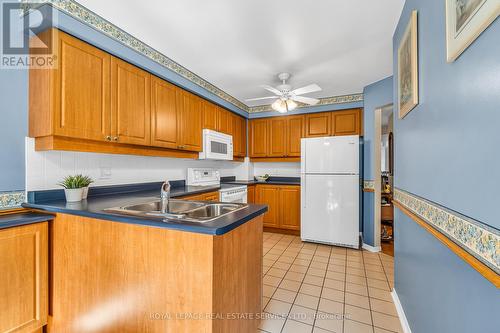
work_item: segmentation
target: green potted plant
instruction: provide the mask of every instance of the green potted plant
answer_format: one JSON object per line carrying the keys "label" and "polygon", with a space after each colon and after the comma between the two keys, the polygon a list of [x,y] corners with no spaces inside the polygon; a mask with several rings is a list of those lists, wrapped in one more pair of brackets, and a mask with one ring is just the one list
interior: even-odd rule
{"label": "green potted plant", "polygon": [[84,188],[82,196],[82,199],[87,199],[89,189],[89,185],[93,183],[94,181],[91,177],[84,175],[86,176],[78,175],[81,176],[83,178],[83,182]]}
{"label": "green potted plant", "polygon": [[83,200],[84,188],[89,185],[88,180],[83,176],[81,175],[65,176],[65,178],[58,184],[64,188],[66,200],[68,202],[77,202]]}

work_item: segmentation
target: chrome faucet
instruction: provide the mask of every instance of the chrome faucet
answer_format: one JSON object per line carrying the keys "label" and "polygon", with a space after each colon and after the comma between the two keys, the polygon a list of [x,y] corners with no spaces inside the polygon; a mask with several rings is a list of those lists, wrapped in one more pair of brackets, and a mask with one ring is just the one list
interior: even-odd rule
{"label": "chrome faucet", "polygon": [[168,207],[170,196],[171,186],[169,182],[170,181],[166,181],[162,184],[161,188],[161,192],[160,196],[161,200],[161,213],[168,213]]}

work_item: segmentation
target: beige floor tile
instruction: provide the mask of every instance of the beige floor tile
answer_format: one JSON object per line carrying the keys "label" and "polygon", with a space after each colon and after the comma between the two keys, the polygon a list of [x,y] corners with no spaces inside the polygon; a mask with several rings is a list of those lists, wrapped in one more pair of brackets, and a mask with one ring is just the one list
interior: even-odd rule
{"label": "beige floor tile", "polygon": [[264,309],[267,305],[270,299],[269,297],[263,296],[262,299],[262,310],[264,310]]}
{"label": "beige floor tile", "polygon": [[347,267],[346,272],[348,274],[360,276],[364,277],[365,275],[365,271],[364,269],[360,269],[351,267]]}
{"label": "beige floor tile", "polygon": [[309,325],[313,325],[315,318],[316,313],[316,309],[312,309],[301,306],[294,304],[289,314],[289,319],[293,319],[293,320],[302,322]]}
{"label": "beige floor tile", "polygon": [[304,282],[300,288],[300,293],[319,297],[321,293],[322,287],[305,283]]}
{"label": "beige floor tile", "polygon": [[346,287],[345,291],[348,292],[364,296],[368,296],[368,291],[366,286],[362,285],[355,284],[347,282],[346,283]]}
{"label": "beige floor tile", "polygon": [[313,327],[313,333],[331,333],[331,331],[328,331],[318,327]]}
{"label": "beige floor tile", "polygon": [[312,296],[299,293],[296,298],[295,300],[295,304],[305,307],[313,309],[317,309],[317,308],[319,301],[319,297]]}
{"label": "beige floor tile", "polygon": [[344,311],[345,313],[346,319],[350,320],[354,320],[360,322],[370,325],[372,325],[372,322],[370,310],[346,304],[345,307]]}
{"label": "beige floor tile", "polygon": [[383,329],[382,328],[374,327],[374,333],[394,333],[394,332]]}
{"label": "beige floor tile", "polygon": [[280,255],[282,254],[284,250],[276,249],[277,248],[273,248],[267,252],[270,254]]}
{"label": "beige floor tile", "polygon": [[261,321],[259,328],[264,331],[266,332],[273,333],[280,333],[283,327],[285,322],[285,318],[282,318],[274,316],[269,316],[269,317],[262,320]]}
{"label": "beige floor tile", "polygon": [[283,256],[276,260],[279,262],[292,264],[294,260],[294,258],[285,256]]}
{"label": "beige floor tile", "polygon": [[323,284],[324,279],[321,277],[316,276],[312,275],[306,274],[304,279],[303,282],[309,284],[318,286],[322,286]]}
{"label": "beige floor tile", "polygon": [[366,270],[378,272],[384,272],[383,267],[381,266],[366,264],[364,265]]}
{"label": "beige floor tile", "polygon": [[301,282],[304,278],[305,274],[304,273],[300,273],[294,272],[289,271],[285,276],[285,279]]}
{"label": "beige floor tile", "polygon": [[263,262],[264,265],[268,266],[272,266],[275,262],[275,260],[267,259],[264,257]]}
{"label": "beige floor tile", "polygon": [[283,328],[282,333],[311,333],[313,328],[312,326],[299,322],[292,320],[287,320]]}
{"label": "beige floor tile", "polygon": [[374,288],[382,289],[388,291],[390,291],[389,286],[387,281],[372,279],[368,278],[367,281],[369,287]]}
{"label": "beige floor tile", "polygon": [[292,291],[298,292],[301,286],[301,282],[290,280],[284,279],[281,281],[281,285],[280,283],[279,288]]}
{"label": "beige floor tile", "polygon": [[344,320],[344,328],[343,332],[346,333],[373,333],[373,327],[370,325],[354,321],[348,320]]}
{"label": "beige floor tile", "polygon": [[324,283],[324,287],[335,289],[339,290],[344,291],[345,287],[345,282],[336,280],[326,279],[325,279]]}
{"label": "beige floor tile", "polygon": [[296,257],[297,259],[310,261],[310,259],[311,261],[314,255],[313,254],[305,253],[301,253],[299,252]]}
{"label": "beige floor tile", "polygon": [[327,330],[331,332],[340,333],[342,333],[343,325],[343,320],[342,316],[332,314],[328,313],[318,312],[316,321],[315,322],[315,327],[318,327]]}
{"label": "beige floor tile", "polygon": [[285,302],[273,299],[271,299],[268,303],[264,310],[265,312],[273,314],[282,317],[286,317],[288,314],[292,306],[292,304]]}
{"label": "beige floor tile", "polygon": [[289,303],[293,303],[295,298],[297,294],[297,292],[292,291],[278,288],[275,292],[272,297],[272,299],[274,299]]}
{"label": "beige floor tile", "polygon": [[275,287],[270,286],[266,285],[263,285],[263,296],[268,297],[270,298],[274,293],[277,288]]}
{"label": "beige floor tile", "polygon": [[336,302],[328,299],[322,298],[320,298],[318,310],[326,313],[339,314],[343,314],[344,304],[340,302]]}
{"label": "beige floor tile", "polygon": [[347,261],[350,262],[363,263],[363,257],[361,256],[354,256],[348,255],[347,257]]}
{"label": "beige floor tile", "polygon": [[310,265],[311,261],[307,259],[295,259],[293,263],[295,265],[299,265],[308,267]]}
{"label": "beige floor tile", "polygon": [[361,262],[357,262],[347,261],[346,267],[347,266],[349,268],[364,269],[364,264]]}
{"label": "beige floor tile", "polygon": [[282,279],[280,278],[268,275],[265,275],[263,279],[263,283],[266,285],[268,285],[276,287],[279,285]]}
{"label": "beige floor tile", "polygon": [[289,271],[293,272],[302,273],[306,273],[308,271],[308,267],[306,266],[295,265],[291,265],[289,269]]}
{"label": "beige floor tile", "polygon": [[329,254],[325,256],[321,255],[324,253],[317,254],[319,253],[317,251],[312,260],[313,262],[317,262],[328,263],[329,261]]}
{"label": "beige floor tile", "polygon": [[345,303],[347,304],[356,306],[361,307],[366,309],[370,309],[369,297],[350,293],[345,293]]}
{"label": "beige floor tile", "polygon": [[292,265],[288,263],[278,262],[279,261],[275,262],[272,266],[274,268],[285,270],[288,270],[291,266]]}
{"label": "beige floor tile", "polygon": [[274,277],[283,278],[287,272],[288,271],[276,268],[271,268],[267,273],[267,275],[274,276]]}
{"label": "beige floor tile", "polygon": [[328,263],[318,262],[319,261],[314,261],[310,263],[310,267],[315,268],[322,269],[326,270],[326,269],[328,265]]}
{"label": "beige floor tile", "polygon": [[367,285],[367,282],[365,277],[363,277],[355,275],[347,274],[346,277],[346,281],[350,283],[358,284],[363,285]]}
{"label": "beige floor tile", "polygon": [[342,273],[345,273],[346,271],[346,269],[344,265],[329,264],[327,267],[327,270],[330,271]]}
{"label": "beige floor tile", "polygon": [[344,292],[339,290],[328,288],[324,287],[322,290],[321,297],[324,298],[339,302],[344,302]]}
{"label": "beige floor tile", "polygon": [[346,279],[345,273],[341,273],[329,271],[326,274],[326,278],[336,280],[343,281],[347,280]]}
{"label": "beige floor tile", "polygon": [[377,312],[372,312],[373,322],[374,326],[389,330],[395,332],[402,332],[402,330],[399,319],[400,318],[384,314]]}
{"label": "beige floor tile", "polygon": [[385,280],[387,279],[386,274],[382,273],[383,272],[366,271],[366,275],[368,278],[380,280]]}
{"label": "beige floor tile", "polygon": [[268,255],[267,253],[264,257],[264,259],[275,260],[276,260],[280,257],[277,255],[268,253]]}
{"label": "beige floor tile", "polygon": [[398,316],[395,306],[393,302],[384,301],[373,298],[370,301],[371,310],[374,311],[394,316]]}
{"label": "beige floor tile", "polygon": [[327,270],[315,268],[309,268],[307,272],[308,275],[312,275],[320,277],[325,277],[326,271]]}
{"label": "beige floor tile", "polygon": [[388,291],[376,288],[371,288],[369,287],[368,289],[369,297],[387,301],[392,302],[392,298],[390,292],[388,292]]}

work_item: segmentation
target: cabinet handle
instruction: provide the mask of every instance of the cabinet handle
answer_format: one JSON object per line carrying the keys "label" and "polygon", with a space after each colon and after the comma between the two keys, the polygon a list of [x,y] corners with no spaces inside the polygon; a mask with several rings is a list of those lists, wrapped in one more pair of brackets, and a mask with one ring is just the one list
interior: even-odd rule
{"label": "cabinet handle", "polygon": [[110,137],[109,135],[105,137],[106,142],[107,141],[111,141],[112,137],[111,139],[111,135]]}
{"label": "cabinet handle", "polygon": [[176,147],[178,147],[178,149],[184,149],[185,147],[185,145],[180,145]]}
{"label": "cabinet handle", "polygon": [[114,138],[113,136],[113,141],[118,141],[119,139],[118,135],[117,137],[116,135]]}

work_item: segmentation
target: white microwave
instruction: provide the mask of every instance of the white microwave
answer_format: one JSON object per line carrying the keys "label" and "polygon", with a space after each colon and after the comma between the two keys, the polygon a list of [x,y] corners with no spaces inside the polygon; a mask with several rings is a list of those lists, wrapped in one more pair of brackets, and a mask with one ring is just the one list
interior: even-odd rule
{"label": "white microwave", "polygon": [[203,150],[199,154],[199,159],[226,160],[233,160],[233,140],[231,135],[229,135],[215,131],[207,129],[203,129]]}

